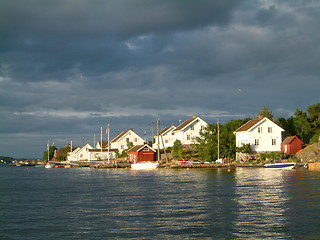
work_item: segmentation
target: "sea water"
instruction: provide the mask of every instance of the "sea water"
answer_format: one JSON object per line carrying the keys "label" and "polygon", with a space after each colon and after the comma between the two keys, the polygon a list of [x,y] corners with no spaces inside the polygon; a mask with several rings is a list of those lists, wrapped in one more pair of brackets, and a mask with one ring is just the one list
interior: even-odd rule
{"label": "sea water", "polygon": [[84,168],[56,169],[13,167],[0,167],[0,240],[31,239],[320,239],[320,172],[311,172],[302,168],[291,170],[274,170],[259,168],[235,168],[230,172],[225,169],[160,169],[145,171],[135,171],[128,169],[88,169]]}

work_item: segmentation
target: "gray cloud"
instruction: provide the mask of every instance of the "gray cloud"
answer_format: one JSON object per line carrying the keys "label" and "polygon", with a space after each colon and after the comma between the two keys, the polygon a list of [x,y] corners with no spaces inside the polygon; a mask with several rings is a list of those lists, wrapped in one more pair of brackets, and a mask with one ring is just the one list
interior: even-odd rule
{"label": "gray cloud", "polygon": [[[179,122],[197,113],[210,123],[218,119],[225,121],[235,118],[254,117],[261,107],[267,105],[277,117],[287,117],[298,108],[303,109],[318,101],[319,77],[319,22],[320,4],[316,1],[205,1],[147,1],[139,0],[89,1],[85,0],[71,1],[28,1],[22,5],[18,0],[0,1],[0,113],[0,155],[41,157],[47,140],[51,139],[61,146],[72,139],[80,145],[84,136],[92,142],[93,134],[99,134],[100,127],[110,123],[115,134],[132,127],[140,134],[150,136],[151,122],[160,117],[164,125]],[[21,147],[16,151],[17,143]]]}

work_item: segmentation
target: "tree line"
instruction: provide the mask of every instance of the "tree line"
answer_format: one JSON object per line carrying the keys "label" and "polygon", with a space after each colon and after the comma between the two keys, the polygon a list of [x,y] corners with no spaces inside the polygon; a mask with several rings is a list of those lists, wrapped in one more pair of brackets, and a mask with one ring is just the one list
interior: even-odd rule
{"label": "tree line", "polygon": [[[233,132],[251,119],[249,118],[241,119],[231,120],[223,124],[219,123],[208,124],[204,130],[200,132],[200,137],[195,139],[195,151],[196,153],[191,156],[203,161],[214,161],[220,158],[224,158],[235,159],[236,151],[249,152],[251,151],[249,145],[242,148],[244,149],[236,149],[236,140]],[[258,113],[259,116],[266,117],[273,121],[278,125],[285,130],[282,137],[293,136],[298,136],[303,141],[305,145],[315,143],[319,141],[320,133],[320,103],[318,103],[308,106],[306,112],[297,108],[293,115],[288,118],[275,118],[267,106],[264,106]],[[190,150],[185,150],[180,142],[176,141],[173,147],[170,149],[173,157],[177,159],[184,158],[187,156],[191,157]],[[60,149],[61,153],[57,160],[66,160],[67,152],[70,152],[70,147],[66,146]],[[49,147],[49,159],[52,160],[56,147],[53,145]],[[43,160],[48,160],[48,151],[45,151],[43,155]],[[218,132],[219,134],[219,157],[218,154]],[[120,155],[125,157],[125,152]]]}
{"label": "tree line", "polygon": [[[195,139],[195,148],[197,152],[197,159],[204,161],[214,161],[220,158],[224,158],[235,159],[236,152],[242,151],[240,152],[250,153],[250,146],[246,145],[240,149],[236,149],[236,139],[233,132],[251,119],[249,118],[232,120],[223,124],[217,123],[209,124],[204,130],[200,132],[200,137]],[[265,106],[258,112],[258,116],[267,117],[286,131],[283,134],[283,138],[290,136],[298,136],[303,141],[305,145],[315,143],[319,141],[320,133],[320,102],[309,106],[306,111],[297,109],[293,115],[288,118],[275,118],[267,106]],[[188,154],[181,149],[182,144],[175,143],[172,149],[173,156],[176,158],[184,157]],[[218,132],[219,134],[219,157],[218,154]]]}

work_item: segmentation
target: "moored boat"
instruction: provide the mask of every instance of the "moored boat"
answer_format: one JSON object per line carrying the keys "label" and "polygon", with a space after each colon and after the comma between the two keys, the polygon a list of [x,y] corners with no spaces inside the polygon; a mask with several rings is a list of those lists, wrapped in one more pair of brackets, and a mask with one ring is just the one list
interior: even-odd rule
{"label": "moored boat", "polygon": [[45,165],[45,168],[54,168],[55,166],[55,164],[54,163],[49,161],[49,163],[48,161]]}
{"label": "moored boat", "polygon": [[144,162],[140,162],[132,164],[131,165],[131,169],[138,170],[146,170],[155,169],[157,168],[159,164],[156,162],[146,162],[142,161]]}
{"label": "moored boat", "polygon": [[292,169],[294,168],[296,164],[294,163],[274,163],[272,164],[266,164],[265,163],[264,168],[273,169]]}

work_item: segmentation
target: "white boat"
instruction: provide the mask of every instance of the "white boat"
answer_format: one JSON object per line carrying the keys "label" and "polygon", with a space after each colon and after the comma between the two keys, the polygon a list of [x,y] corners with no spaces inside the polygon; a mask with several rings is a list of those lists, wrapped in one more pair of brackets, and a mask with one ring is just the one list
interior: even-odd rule
{"label": "white boat", "polygon": [[45,164],[45,168],[54,168],[55,166],[56,165],[52,162],[48,162]]}
{"label": "white boat", "polygon": [[131,164],[131,169],[138,170],[146,170],[155,169],[157,168],[159,164],[157,162],[141,161],[143,162],[139,162],[137,163]]}
{"label": "white boat", "polygon": [[271,164],[265,164],[264,167],[270,169],[292,169],[294,168],[296,164],[294,163],[275,163]]}

